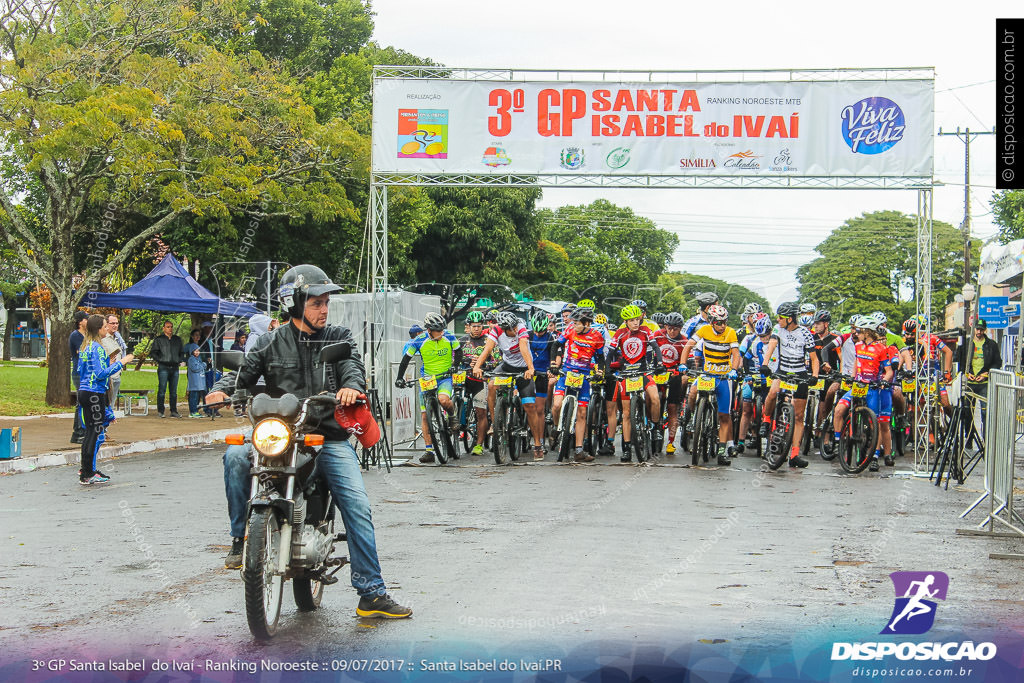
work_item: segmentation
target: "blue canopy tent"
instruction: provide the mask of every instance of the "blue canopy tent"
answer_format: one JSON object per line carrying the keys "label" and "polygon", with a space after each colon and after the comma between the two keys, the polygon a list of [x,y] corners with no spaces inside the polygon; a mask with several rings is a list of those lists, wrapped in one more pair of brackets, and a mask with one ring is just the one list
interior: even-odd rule
{"label": "blue canopy tent", "polygon": [[226,300],[215,295],[197,282],[172,254],[167,254],[153,270],[138,282],[120,293],[110,293],[91,291],[85,295],[81,305],[92,307],[102,307],[171,312],[219,314],[226,316],[250,317],[261,312],[251,304]]}

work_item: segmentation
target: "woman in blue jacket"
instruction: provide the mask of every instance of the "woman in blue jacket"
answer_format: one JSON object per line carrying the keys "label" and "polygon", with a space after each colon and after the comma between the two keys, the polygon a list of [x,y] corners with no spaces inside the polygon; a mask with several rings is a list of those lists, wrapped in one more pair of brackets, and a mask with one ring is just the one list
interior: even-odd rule
{"label": "woman in blue jacket", "polygon": [[104,439],[104,430],[113,417],[107,402],[108,378],[132,362],[134,357],[131,353],[111,364],[100,340],[106,335],[104,316],[94,314],[89,317],[86,326],[86,333],[79,352],[78,367],[80,382],[77,395],[85,430],[81,453],[80,484],[85,485],[108,482],[110,478],[96,469],[98,450]]}

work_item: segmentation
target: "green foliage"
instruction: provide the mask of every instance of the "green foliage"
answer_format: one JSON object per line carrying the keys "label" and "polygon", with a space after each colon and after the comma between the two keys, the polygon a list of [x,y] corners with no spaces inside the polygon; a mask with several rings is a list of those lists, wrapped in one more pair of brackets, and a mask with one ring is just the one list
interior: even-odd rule
{"label": "green foliage", "polygon": [[720,302],[729,312],[729,324],[740,331],[742,324],[740,316],[748,303],[757,303],[770,314],[771,305],[764,297],[740,285],[711,277],[686,273],[671,272],[662,275],[657,279],[662,293],[653,309],[664,312],[678,311],[687,319],[697,313],[696,294],[703,292],[713,292],[718,294]]}
{"label": "green foliage", "polygon": [[1024,238],[1024,191],[1018,190],[1008,190],[994,193],[992,198],[993,222],[1000,227],[999,234],[999,241],[1004,244],[1015,240]]}
{"label": "green foliage", "polygon": [[[797,277],[800,283],[800,300],[813,302],[832,311],[834,318],[846,320],[851,314],[882,310],[890,319],[903,321],[915,311],[917,259],[916,217],[893,211],[878,211],[848,220],[815,248],[822,256],[798,268]],[[961,232],[947,223],[933,221],[932,318],[941,320],[944,307],[963,286],[963,240]],[[976,244],[972,246],[972,273],[976,273],[979,250]]]}

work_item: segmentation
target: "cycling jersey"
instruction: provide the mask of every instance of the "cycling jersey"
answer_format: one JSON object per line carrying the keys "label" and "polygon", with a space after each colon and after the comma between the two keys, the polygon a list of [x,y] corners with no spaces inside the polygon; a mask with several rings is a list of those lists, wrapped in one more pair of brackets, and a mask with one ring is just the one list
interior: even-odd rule
{"label": "cycling jersey", "polygon": [[777,327],[773,333],[772,338],[777,340],[777,348],[779,352],[779,371],[786,373],[797,373],[806,372],[808,365],[808,358],[815,349],[815,343],[812,335],[807,329],[798,326],[792,331]]}
{"label": "cycling jersey", "polygon": [[739,345],[739,351],[744,362],[744,367],[750,372],[758,372],[761,365],[768,365],[774,372],[778,367],[778,351],[773,352],[772,357],[766,361],[763,355],[768,344],[762,341],[756,334],[748,334]]}
{"label": "cycling jersey", "polygon": [[[646,328],[653,333],[659,331],[660,327],[658,324],[649,319],[644,318],[641,324],[641,328]],[[617,330],[627,329],[627,326],[624,321]]]}
{"label": "cycling jersey", "polygon": [[[611,346],[627,365],[638,364],[644,361],[649,347],[657,348],[654,335],[649,328],[641,326],[635,333],[626,328],[620,328],[613,337]],[[660,356],[660,349],[658,355]]]}
{"label": "cycling jersey", "polygon": [[[462,348],[464,353],[465,367],[472,367],[482,352],[486,343],[487,338],[487,334],[482,334],[478,337],[474,338],[470,335],[466,335],[460,338],[460,348]],[[484,371],[492,371],[500,361],[501,356],[496,346],[483,366]]]}
{"label": "cycling jersey", "polygon": [[591,329],[599,332],[602,336],[604,340],[606,346],[610,346],[611,340],[611,335],[606,325],[596,324],[598,323],[591,323]]}
{"label": "cycling jersey", "polygon": [[497,325],[492,326],[487,335],[491,339],[495,341],[497,346],[501,352],[504,364],[512,368],[523,369],[528,367],[519,347],[519,340],[524,339],[529,340],[528,331],[524,323],[520,322],[513,336],[506,335],[502,328]]}
{"label": "cycling jersey", "polygon": [[839,371],[841,359],[839,352],[833,343],[839,336],[830,332],[823,336],[814,334],[815,346],[815,352],[821,365],[826,364],[830,365],[833,371]]}
{"label": "cycling jersey", "polygon": [[535,372],[539,374],[546,374],[549,370],[552,358],[552,353],[555,342],[555,335],[547,332],[540,334],[533,332],[529,332],[529,338],[530,346]]}
{"label": "cycling jersey", "polygon": [[406,355],[413,358],[418,352],[422,359],[421,376],[442,374],[451,371],[455,350],[460,348],[460,344],[453,334],[447,330],[437,339],[430,339],[429,332],[424,331],[408,343]]}
{"label": "cycling jersey", "polygon": [[947,348],[945,344],[937,336],[933,335],[922,334],[919,339],[919,345],[928,351],[928,360],[927,367],[932,370],[937,371],[942,370],[942,361],[939,355],[939,351]]}
{"label": "cycling jersey", "polygon": [[696,330],[695,337],[702,348],[704,360],[704,372],[717,375],[725,375],[732,369],[730,361],[732,349],[738,349],[738,339],[735,329],[727,326],[721,333],[716,333],[710,323]]}
{"label": "cycling jersey", "polygon": [[654,334],[661,353],[663,365],[669,369],[676,368],[683,360],[681,355],[687,341],[686,337],[680,334],[680,336],[675,338],[671,338],[666,334],[664,327]]}
{"label": "cycling jersey", "polygon": [[857,381],[866,382],[876,381],[883,378],[885,368],[891,364],[892,355],[889,347],[885,342],[878,341],[868,344],[861,342],[856,343],[856,368],[853,376]]}
{"label": "cycling jersey", "polygon": [[701,314],[697,314],[686,321],[681,330],[684,337],[693,338],[698,328],[708,324],[708,320]]}
{"label": "cycling jersey", "polygon": [[575,371],[588,374],[595,358],[601,358],[604,345],[604,340],[601,334],[595,330],[591,329],[578,335],[574,329],[570,329],[558,337],[558,345],[564,345],[563,369],[567,371]]}

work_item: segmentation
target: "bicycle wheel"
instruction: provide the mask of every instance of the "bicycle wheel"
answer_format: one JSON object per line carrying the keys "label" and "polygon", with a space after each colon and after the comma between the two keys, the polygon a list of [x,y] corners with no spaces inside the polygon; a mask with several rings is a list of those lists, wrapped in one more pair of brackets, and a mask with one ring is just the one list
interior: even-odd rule
{"label": "bicycle wheel", "polygon": [[754,398],[754,413],[751,428],[754,434],[753,443],[753,448],[758,458],[762,457],[763,453],[763,442],[760,436],[759,429],[762,420],[763,410],[763,402],[764,398],[761,393],[755,391]]}
{"label": "bicycle wheel", "polygon": [[814,419],[817,413],[817,397],[810,393],[807,399],[803,418],[804,424],[804,428],[802,433],[799,453],[805,456],[809,456],[813,447]]}
{"label": "bicycle wheel", "polygon": [[787,401],[782,401],[781,396],[775,411],[775,428],[769,436],[769,442],[767,460],[770,469],[775,470],[788,460],[792,443],[794,420],[794,410],[792,404]]}
{"label": "bicycle wheel", "polygon": [[495,401],[493,421],[493,430],[491,440],[492,449],[496,464],[500,465],[510,460],[509,450],[508,433],[506,426],[508,415],[507,403],[508,398],[504,396],[499,396]]}
{"label": "bicycle wheel", "polygon": [[445,437],[445,433],[441,425],[443,417],[440,405],[435,395],[431,395],[427,399],[425,406],[428,417],[428,428],[432,443],[435,456],[439,464],[446,464],[448,460],[449,454]]}
{"label": "bicycle wheel", "polygon": [[604,411],[603,400],[596,400],[593,395],[587,407],[586,420],[586,428],[585,440],[590,446],[588,453],[593,457],[597,457],[599,448],[604,442],[604,436],[600,432],[601,416]]}
{"label": "bicycle wheel", "polygon": [[893,416],[891,424],[892,441],[893,455],[904,456],[904,444],[905,430],[904,414]]}
{"label": "bicycle wheel", "polygon": [[647,462],[651,456],[651,434],[646,412],[646,401],[639,396],[632,399],[630,408],[632,427],[632,439],[633,449],[638,462]]}
{"label": "bicycle wheel", "polygon": [[511,461],[516,462],[523,451],[526,438],[519,433],[526,427],[526,421],[523,407],[517,400],[513,399],[508,407],[509,415],[507,419],[507,425],[506,430],[508,434],[509,454]]}
{"label": "bicycle wheel", "polygon": [[838,449],[834,439],[834,406],[833,409],[826,417],[822,424],[820,425],[822,433],[820,445],[818,450],[821,458],[826,461],[834,460],[838,452]]}
{"label": "bicycle wheel", "polygon": [[476,442],[478,427],[477,417],[475,408],[471,400],[467,402],[466,415],[466,427],[462,431],[461,439],[464,451],[468,456],[475,446]]}
{"label": "bicycle wheel", "polygon": [[575,419],[576,403],[576,398],[568,394],[564,399],[561,409],[559,423],[559,427],[557,443],[558,461],[560,462],[569,460],[573,450],[575,436],[573,432],[573,428]]}
{"label": "bicycle wheel", "polygon": [[862,472],[869,464],[874,451],[878,436],[878,425],[875,413],[865,406],[856,406],[845,419],[838,446],[839,462],[844,472],[854,474]]}
{"label": "bicycle wheel", "polygon": [[717,446],[716,409],[708,398],[702,395],[698,397],[695,409],[694,429],[691,441],[691,464],[696,465],[702,462],[707,463],[713,455],[717,457]]}

